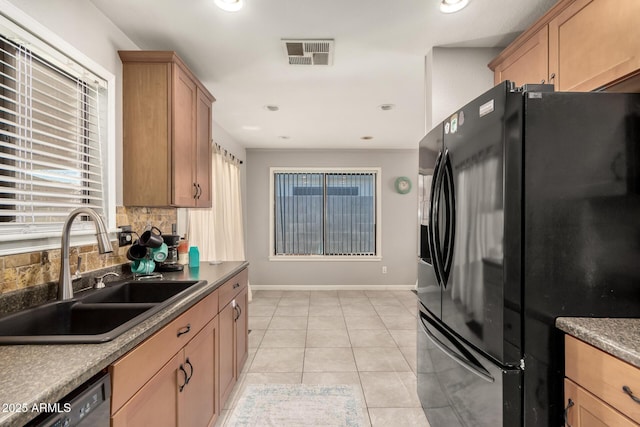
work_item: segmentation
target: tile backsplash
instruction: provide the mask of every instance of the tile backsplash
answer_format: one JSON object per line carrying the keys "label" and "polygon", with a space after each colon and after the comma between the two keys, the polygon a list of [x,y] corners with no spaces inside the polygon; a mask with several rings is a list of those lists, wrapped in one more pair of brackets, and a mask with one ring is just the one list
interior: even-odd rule
{"label": "tile backsplash", "polygon": [[[60,268],[60,249],[42,251],[4,256],[0,257],[0,294],[4,294],[51,282],[57,282]],[[177,210],[173,208],[120,207],[116,211],[116,226],[131,225],[133,231],[140,233],[151,225],[158,227],[163,233],[170,234],[171,226],[177,222]],[[80,272],[83,273],[128,263],[126,255],[129,246],[119,247],[116,241],[112,241],[114,253],[100,255],[96,245],[77,246],[70,249],[70,260],[71,274],[75,273],[78,255],[82,257]]]}

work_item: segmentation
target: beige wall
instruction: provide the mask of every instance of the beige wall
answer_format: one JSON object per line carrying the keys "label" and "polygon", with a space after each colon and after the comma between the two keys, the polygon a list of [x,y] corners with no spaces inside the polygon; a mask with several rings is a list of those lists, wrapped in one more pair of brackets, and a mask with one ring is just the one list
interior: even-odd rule
{"label": "beige wall", "polygon": [[[250,280],[253,287],[270,286],[285,288],[324,287],[392,288],[400,286],[414,287],[417,274],[417,200],[416,183],[418,156],[417,150],[248,150],[247,155],[247,203],[248,242],[247,251],[250,264]],[[380,167],[382,190],[381,199],[382,215],[382,261],[269,261],[269,167]],[[399,176],[407,176],[413,181],[413,188],[409,194],[403,195],[395,192],[394,181]],[[382,266],[387,266],[387,274],[382,274]]]}

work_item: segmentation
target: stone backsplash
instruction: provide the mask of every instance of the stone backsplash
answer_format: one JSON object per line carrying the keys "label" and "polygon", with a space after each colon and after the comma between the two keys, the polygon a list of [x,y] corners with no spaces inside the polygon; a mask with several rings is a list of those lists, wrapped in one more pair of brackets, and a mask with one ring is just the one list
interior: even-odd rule
{"label": "stone backsplash", "polygon": [[[4,256],[0,257],[0,266],[2,273],[0,277],[0,293],[4,296],[9,293],[24,290],[28,288],[58,281],[60,265],[60,249],[42,251]],[[152,225],[157,227],[164,233],[169,234],[173,223],[177,223],[177,209],[171,208],[117,207],[116,214],[116,226],[131,225],[133,231],[140,233]],[[117,241],[112,241],[114,253],[100,255],[96,245],[78,246],[70,248],[70,260],[71,274],[75,273],[78,256],[82,257],[80,272],[84,273],[109,267],[123,265],[129,262],[125,256],[129,246],[119,247]]]}

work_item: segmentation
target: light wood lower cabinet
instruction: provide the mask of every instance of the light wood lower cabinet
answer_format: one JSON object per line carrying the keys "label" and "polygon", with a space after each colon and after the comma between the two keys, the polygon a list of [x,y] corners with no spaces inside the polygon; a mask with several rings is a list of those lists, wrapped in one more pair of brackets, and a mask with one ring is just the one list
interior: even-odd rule
{"label": "light wood lower cabinet", "polygon": [[247,287],[248,271],[244,269],[217,289],[117,361],[110,368],[112,384],[111,427],[166,426],[209,427],[215,423],[225,402],[234,386],[248,353],[247,342]]}
{"label": "light wood lower cabinet", "polygon": [[236,372],[234,368],[235,351],[234,350],[234,321],[235,311],[231,304],[227,304],[219,314],[221,328],[220,341],[220,392],[222,401],[226,401],[237,380]]}
{"label": "light wood lower cabinet", "polygon": [[161,426],[212,426],[220,413],[216,390],[216,365],[215,360],[218,325],[217,317],[211,321],[177,354],[112,417],[112,427]]}
{"label": "light wood lower cabinet", "polygon": [[220,391],[222,402],[226,400],[238,379],[248,355],[248,325],[247,321],[248,307],[248,290],[246,276],[239,275],[238,280],[233,280],[228,282],[220,288],[220,296],[219,303],[222,308],[219,315],[221,328],[220,343]]}
{"label": "light wood lower cabinet", "polygon": [[573,427],[636,427],[640,425],[640,403],[636,402],[625,390],[625,386],[631,393],[640,394],[640,369],[620,360],[615,357],[577,339],[567,335],[565,339],[565,376],[564,389],[567,424]]}

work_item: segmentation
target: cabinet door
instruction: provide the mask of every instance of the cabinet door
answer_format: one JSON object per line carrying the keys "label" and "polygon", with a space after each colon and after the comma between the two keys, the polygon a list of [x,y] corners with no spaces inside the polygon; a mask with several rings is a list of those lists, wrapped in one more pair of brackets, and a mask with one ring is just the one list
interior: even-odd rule
{"label": "cabinet door", "polygon": [[497,84],[506,80],[514,81],[518,87],[528,83],[539,83],[548,81],[548,28],[545,26],[504,59],[501,63],[497,65],[494,71],[494,83]]}
{"label": "cabinet door", "polygon": [[185,347],[184,352],[185,359],[183,365],[188,374],[188,381],[179,396],[179,417],[181,426],[212,426],[219,414],[219,404],[216,400],[218,394],[216,388],[217,378],[216,349],[218,341],[218,318],[216,317],[206,325],[204,329],[196,335],[190,343]]}
{"label": "cabinet door", "polygon": [[178,423],[178,394],[179,384],[183,384],[185,377],[179,366],[183,363],[183,352],[180,351],[142,388],[117,412],[112,416],[111,427],[136,427],[140,426],[169,427],[175,427]]}
{"label": "cabinet door", "polygon": [[196,184],[198,187],[198,196],[196,200],[196,207],[211,207],[212,203],[211,198],[211,165],[212,161],[211,154],[211,137],[212,103],[199,88],[197,92],[196,135],[196,151],[197,155],[196,162]]}
{"label": "cabinet door", "polygon": [[604,86],[640,69],[640,26],[637,21],[640,14],[640,0],[577,0],[549,23],[549,72],[556,74],[556,91],[590,91]]}
{"label": "cabinet door", "polygon": [[567,409],[567,424],[573,427],[635,427],[639,426],[608,405],[568,379],[565,379],[565,408],[569,403],[567,402],[571,401],[573,405]]}
{"label": "cabinet door", "polygon": [[239,378],[243,366],[248,356],[248,290],[246,286],[238,295],[235,299],[237,308],[237,313],[235,319],[236,353],[236,374]]}
{"label": "cabinet door", "polygon": [[219,325],[220,347],[219,356],[220,402],[223,406],[236,382],[236,374],[234,369],[235,365],[235,352],[234,331],[236,311],[233,307],[229,302],[218,315],[219,319]]}
{"label": "cabinet door", "polygon": [[195,179],[195,131],[197,88],[195,83],[178,65],[173,64],[173,73],[172,134],[173,138],[172,153],[172,173],[173,177],[172,190],[172,201],[174,205],[184,207],[195,207],[195,197],[197,190]]}

